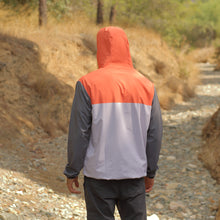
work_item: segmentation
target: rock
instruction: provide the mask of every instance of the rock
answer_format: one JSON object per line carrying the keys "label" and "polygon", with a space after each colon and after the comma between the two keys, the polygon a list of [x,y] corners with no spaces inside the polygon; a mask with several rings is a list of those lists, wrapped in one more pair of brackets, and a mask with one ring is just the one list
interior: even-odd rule
{"label": "rock", "polygon": [[177,188],[179,184],[180,183],[167,183],[166,187],[168,190],[172,190]]}
{"label": "rock", "polygon": [[164,208],[163,204],[162,204],[158,202],[157,204],[156,202],[155,208],[159,209],[163,209]]}
{"label": "rock", "polygon": [[206,185],[208,183],[204,180],[202,180],[201,183],[202,185]]}
{"label": "rock", "polygon": [[37,160],[35,160],[32,162],[34,167],[37,168],[41,166],[42,165],[41,161]]}
{"label": "rock", "polygon": [[61,182],[64,182],[65,180],[66,179],[62,176],[58,176],[56,179]]}
{"label": "rock", "polygon": [[148,220],[159,220],[159,217],[155,214],[152,215],[147,217]]}
{"label": "rock", "polygon": [[3,70],[4,67],[6,67],[6,63],[4,63],[0,61],[0,71]]}
{"label": "rock", "polygon": [[176,160],[176,157],[174,156],[168,156],[166,159],[170,161],[175,160]]}
{"label": "rock", "polygon": [[16,191],[16,194],[23,195],[24,194],[23,191]]}
{"label": "rock", "polygon": [[0,216],[0,220],[22,220],[25,219],[21,216],[18,216],[14,214],[10,213],[1,213]]}
{"label": "rock", "polygon": [[176,210],[180,208],[183,209],[185,209],[185,204],[184,206],[183,202],[179,201],[174,201],[170,202],[169,208],[172,210]]}
{"label": "rock", "polygon": [[188,168],[189,167],[193,169],[196,169],[198,167],[196,165],[192,164],[188,164]]}
{"label": "rock", "polygon": [[51,189],[48,189],[48,193],[52,193],[51,194],[55,192]]}

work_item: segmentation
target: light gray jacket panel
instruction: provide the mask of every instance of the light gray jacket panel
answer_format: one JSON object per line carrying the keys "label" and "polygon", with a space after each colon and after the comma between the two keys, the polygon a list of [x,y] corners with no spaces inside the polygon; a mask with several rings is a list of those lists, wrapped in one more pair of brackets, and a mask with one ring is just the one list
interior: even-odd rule
{"label": "light gray jacket panel", "polygon": [[157,164],[159,159],[159,155],[161,147],[162,139],[163,128],[162,127],[162,120],[160,106],[157,94],[155,88],[154,96],[152,104],[151,115],[149,127],[147,135],[147,143],[146,150],[148,165],[147,172],[147,176],[151,178],[155,176],[156,171],[158,168]]}
{"label": "light gray jacket panel", "polygon": [[[83,167],[85,162],[85,158],[90,139],[92,120],[92,107],[90,98],[87,93],[81,82],[77,82],[74,99],[72,107],[69,129],[68,146],[68,162],[65,169],[64,174],[69,178],[75,178]],[[152,104],[149,127],[147,133],[146,155],[147,157],[147,176],[154,178],[157,168],[158,159],[161,146],[162,136],[162,121],[159,101],[155,90]]]}
{"label": "light gray jacket panel", "polygon": [[87,93],[80,81],[76,84],[75,95],[72,106],[70,121],[69,127],[68,146],[68,162],[64,171],[64,174],[69,178],[75,178],[83,167],[84,165],[84,161],[87,149],[89,143],[91,130],[92,114],[91,115],[92,107],[90,98]]}

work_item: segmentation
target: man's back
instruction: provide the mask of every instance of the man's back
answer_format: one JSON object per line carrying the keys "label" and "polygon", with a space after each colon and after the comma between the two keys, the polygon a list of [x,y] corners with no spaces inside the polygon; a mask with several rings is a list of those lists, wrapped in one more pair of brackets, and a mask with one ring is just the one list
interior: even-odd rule
{"label": "man's back", "polygon": [[64,173],[67,177],[67,185],[71,193],[79,193],[73,187],[73,182],[77,188],[79,186],[78,179],[79,172],[83,168],[85,177],[84,180],[84,189],[87,208],[87,219],[90,220],[100,219],[105,220],[110,219],[114,219],[114,210],[116,205],[122,219],[131,220],[146,220],[146,210],[145,191],[149,192],[153,186],[161,144],[162,132],[162,122],[159,101],[153,84],[134,69],[132,63],[130,54],[128,41],[125,33],[122,29],[115,27],[107,27],[100,30],[97,36],[97,58],[99,69],[84,76],[77,82],[70,120],[68,143],[68,161]]}
{"label": "man's back", "polygon": [[133,66],[123,65],[123,63],[108,63],[108,65],[84,76],[80,80],[91,100],[92,108],[92,130],[89,144],[86,155],[84,166],[84,174],[89,177],[100,179],[117,179],[138,178],[146,176],[147,159],[146,158],[146,150],[147,132],[150,120],[152,102],[154,94],[154,89],[153,84],[134,69]]}

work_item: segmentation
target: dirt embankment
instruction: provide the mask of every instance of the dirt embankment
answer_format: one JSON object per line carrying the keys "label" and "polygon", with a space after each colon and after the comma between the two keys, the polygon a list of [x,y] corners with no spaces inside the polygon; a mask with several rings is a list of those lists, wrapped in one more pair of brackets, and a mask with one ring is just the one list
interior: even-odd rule
{"label": "dirt embankment", "polygon": [[[203,129],[202,133],[203,139],[205,142],[199,155],[199,159],[203,162],[205,166],[210,172],[213,178],[217,180],[218,184],[220,184],[220,106],[219,108],[213,115],[206,124]],[[220,203],[219,201],[219,206],[217,216],[216,214],[216,219],[219,220],[220,218]]]}
{"label": "dirt embankment", "polygon": [[[96,68],[96,57],[95,36],[87,34],[75,34],[74,36],[61,34],[54,37],[52,42],[46,44],[44,40],[48,35],[53,34],[44,31],[41,39],[39,32],[37,37],[33,35],[33,40],[18,37],[11,36],[10,34],[0,34],[0,81],[1,85],[0,92],[0,116],[1,124],[5,126],[0,133],[2,144],[8,143],[12,143],[15,137],[24,141],[32,142],[40,136],[58,136],[67,132],[72,100],[74,93],[74,84],[79,77]],[[155,83],[162,108],[169,109],[174,103],[185,100],[193,95],[195,83],[189,81],[190,76],[181,76],[183,70],[178,57],[172,53],[168,46],[157,35],[152,36],[145,31],[142,33],[146,35],[146,42],[141,42],[142,39],[136,39],[132,36],[133,30],[127,30],[128,36],[130,36],[131,51],[135,67],[143,74]],[[185,69],[187,74],[191,71]]]}
{"label": "dirt embankment", "polygon": [[74,93],[73,88],[60,81],[53,75],[49,73],[41,62],[39,46],[35,43],[25,39],[21,39],[4,34],[0,34],[0,101],[0,119],[2,128],[0,130],[0,134],[1,142],[12,143],[15,139],[19,139],[30,142],[34,141],[33,137],[37,138],[43,134],[45,136],[49,135],[54,137],[67,131],[67,124],[72,95]]}
{"label": "dirt embankment", "polygon": [[204,127],[202,133],[203,139],[205,142],[199,155],[199,158],[203,161],[205,165],[210,171],[213,178],[216,179],[219,184],[220,184],[220,159],[219,161],[220,155],[220,128],[220,106],[219,108],[213,115]]}

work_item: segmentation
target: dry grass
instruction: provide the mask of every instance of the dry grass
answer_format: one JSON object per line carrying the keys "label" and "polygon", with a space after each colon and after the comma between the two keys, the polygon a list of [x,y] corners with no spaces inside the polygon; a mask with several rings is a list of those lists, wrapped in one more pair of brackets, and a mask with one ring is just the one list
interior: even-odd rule
{"label": "dry grass", "polygon": [[[2,107],[6,112],[2,117],[6,126],[9,126],[9,130],[14,129],[13,136],[29,136],[28,131],[36,129],[36,127],[41,125],[44,130],[50,135],[56,135],[58,130],[63,130],[59,124],[63,124],[64,122],[67,128],[68,122],[68,117],[60,117],[62,110],[68,115],[71,102],[69,100],[73,93],[73,88],[60,81],[53,75],[46,71],[45,67],[40,61],[40,55],[36,45],[32,42],[7,35],[0,35],[0,52],[1,62],[5,65],[1,71],[1,87],[0,92],[2,100]],[[8,133],[4,134],[8,130],[4,128],[2,137],[9,137]],[[58,106],[62,106],[61,110]]]}
{"label": "dry grass", "polygon": [[[1,138],[2,142],[10,142],[15,137],[20,138],[24,141],[33,141],[30,134],[37,134],[42,133],[41,128],[48,135],[53,136],[57,136],[67,132],[72,100],[74,93],[73,88],[77,79],[83,75],[88,71],[96,68],[96,60],[92,52],[87,48],[90,39],[86,38],[87,42],[87,46],[84,46],[83,38],[80,33],[86,26],[86,24],[77,25],[73,22],[69,22],[65,25],[56,23],[50,18],[47,28],[38,28],[37,14],[34,13],[28,16],[26,12],[23,16],[13,15],[10,10],[1,10],[0,13],[1,20],[0,25],[0,77],[2,86],[0,90],[1,104],[1,109],[0,120],[4,124],[6,129],[1,129]],[[95,39],[94,29],[86,28],[91,39]]]}
{"label": "dry grass", "polygon": [[184,52],[178,53],[169,48],[159,35],[151,31],[142,29],[126,29],[126,31],[130,40],[132,58],[133,58],[135,66],[140,72],[154,82],[156,86],[161,106],[165,109],[169,109],[176,103],[182,102],[187,100],[194,95],[194,91],[195,87],[198,83],[198,70],[195,65],[195,63],[190,60]]}
{"label": "dry grass", "polygon": [[[99,28],[89,21],[82,14],[75,14],[73,18],[59,23],[49,17],[47,28],[39,28],[37,12],[26,12],[22,15],[16,15],[4,8],[0,10],[0,81],[2,85],[0,91],[1,107],[0,119],[5,125],[6,128],[0,136],[9,141],[10,131],[13,131],[13,137],[22,137],[23,139],[31,141],[31,132],[39,135],[46,134],[52,136],[56,136],[67,132],[70,112],[72,100],[74,93],[73,89],[77,80],[83,75],[97,68],[96,53],[96,34]],[[131,53],[135,67],[144,75],[149,78],[155,83],[162,108],[168,109],[175,103],[185,100],[193,95],[193,92],[196,82],[191,79],[196,77],[192,66],[185,58],[175,54],[160,37],[152,31],[138,28],[125,28],[130,43]],[[42,127],[43,132],[39,131]]]}
{"label": "dry grass", "polygon": [[189,59],[197,63],[213,63],[214,61],[214,55],[215,51],[214,47],[206,47],[204,48],[199,48],[189,52],[188,55]]}

